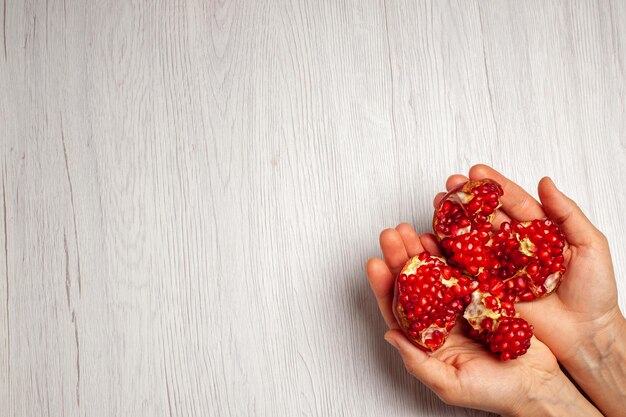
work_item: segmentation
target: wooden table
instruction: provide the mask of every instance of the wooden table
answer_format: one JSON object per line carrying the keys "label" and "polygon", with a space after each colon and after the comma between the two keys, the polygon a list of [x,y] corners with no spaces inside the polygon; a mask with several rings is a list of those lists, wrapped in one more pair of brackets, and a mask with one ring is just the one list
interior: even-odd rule
{"label": "wooden table", "polygon": [[429,229],[433,197],[450,173],[465,172],[474,162],[488,162],[533,191],[541,176],[550,175],[610,238],[623,310],[626,306],[624,223],[626,163],[626,2],[618,1],[317,1],[27,1],[5,0],[0,8],[0,176],[2,183],[0,229],[0,414],[4,416],[477,416],[483,413],[447,406],[406,373],[399,358],[382,338],[385,329],[363,273],[366,258],[378,255],[378,231],[406,220],[424,231]]}

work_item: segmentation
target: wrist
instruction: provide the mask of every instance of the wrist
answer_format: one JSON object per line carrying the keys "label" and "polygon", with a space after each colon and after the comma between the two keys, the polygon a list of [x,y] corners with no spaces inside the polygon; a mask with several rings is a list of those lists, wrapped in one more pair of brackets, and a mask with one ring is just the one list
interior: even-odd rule
{"label": "wrist", "polygon": [[626,401],[626,321],[617,308],[617,311],[603,327],[596,331],[585,335],[585,342],[578,345],[562,363],[579,385],[596,404],[603,413],[608,416],[623,415],[623,405]]}
{"label": "wrist", "polygon": [[626,321],[617,306],[613,310],[600,319],[596,320],[592,325],[583,329],[581,334],[576,338],[581,341],[575,345],[564,355],[558,359],[568,370],[573,369],[590,370],[600,368],[606,360],[620,354],[619,347],[625,340]]}
{"label": "wrist", "polygon": [[517,404],[512,404],[511,409],[507,410],[502,416],[507,417],[548,416],[601,416],[597,409],[585,399],[568,378],[560,370],[554,373],[546,374],[534,380],[526,397],[521,399]]}

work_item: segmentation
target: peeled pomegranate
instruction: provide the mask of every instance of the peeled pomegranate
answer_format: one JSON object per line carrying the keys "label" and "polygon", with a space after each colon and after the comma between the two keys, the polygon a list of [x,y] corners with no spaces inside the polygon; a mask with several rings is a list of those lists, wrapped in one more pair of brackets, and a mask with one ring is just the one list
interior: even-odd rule
{"label": "peeled pomegranate", "polygon": [[494,233],[492,240],[489,245],[494,258],[499,261],[488,271],[491,276],[496,276],[503,280],[505,285],[505,291],[515,296],[517,301],[529,301],[549,294],[555,290],[559,284],[565,269],[563,265],[564,259],[563,252],[565,245],[565,238],[557,226],[549,220],[534,220],[527,222],[519,222],[503,223],[498,231]]}
{"label": "peeled pomegranate", "polygon": [[423,252],[408,261],[398,276],[395,282],[393,312],[398,322],[408,338],[416,345],[430,351],[438,349],[445,341],[450,331],[456,323],[457,316],[463,311],[470,301],[470,295],[478,286],[478,282],[463,274],[457,269],[449,266],[445,259],[430,255],[428,252]]}
{"label": "peeled pomegranate", "polygon": [[488,344],[492,352],[499,354],[500,359],[505,360],[514,359],[526,353],[530,345],[530,340],[533,334],[533,328],[524,319],[516,317],[514,307],[512,303],[505,301],[494,295],[477,290],[472,293],[472,300],[466,308],[463,316],[471,327],[469,333],[473,337]]}
{"label": "peeled pomegranate", "polygon": [[499,198],[504,193],[500,185],[489,179],[477,181],[469,181],[455,188],[446,194],[435,211],[433,222],[433,227],[435,234],[438,238],[444,251],[451,263],[463,269],[472,275],[476,275],[485,268],[493,266],[496,262],[487,246],[490,241],[492,232],[492,223],[496,210],[501,206]]}
{"label": "peeled pomegranate", "polygon": [[494,231],[493,222],[496,212],[501,205],[502,187],[490,178],[476,181],[469,181],[456,187],[445,195],[434,211],[433,228],[447,260],[424,252],[410,259],[396,278],[393,307],[394,315],[407,337],[416,345],[432,352],[442,346],[461,312],[469,325],[470,336],[482,341],[503,360],[515,359],[528,351],[534,328],[515,313],[514,302],[533,300],[553,293],[560,283],[565,270],[563,253],[566,241],[558,226],[549,220],[541,219],[523,222],[515,221],[501,223],[499,230]]}
{"label": "peeled pomegranate", "polygon": [[435,233],[440,240],[451,238],[467,234],[474,230],[481,231],[487,223],[490,227],[484,231],[487,233],[491,231],[491,224],[495,212],[501,205],[499,199],[503,192],[502,187],[495,181],[488,179],[469,181],[456,187],[445,195],[435,212],[433,226]]}
{"label": "peeled pomegranate", "polygon": [[469,181],[460,185],[445,195],[434,212],[433,227],[436,235],[449,262],[465,271],[482,282],[490,281],[495,278],[503,282],[505,295],[516,301],[529,301],[550,294],[558,287],[565,269],[563,265],[564,236],[556,225],[549,220],[536,220],[525,222],[503,222],[499,230],[493,231],[492,221],[496,211],[500,206],[500,198],[503,194],[502,187],[493,180],[484,179],[477,181]]}

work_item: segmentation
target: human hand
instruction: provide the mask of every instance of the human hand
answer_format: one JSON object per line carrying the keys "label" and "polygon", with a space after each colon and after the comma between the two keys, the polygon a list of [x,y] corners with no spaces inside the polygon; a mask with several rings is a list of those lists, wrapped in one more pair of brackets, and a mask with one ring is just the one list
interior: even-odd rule
{"label": "human hand", "polygon": [[555,357],[545,345],[534,337],[527,354],[515,360],[503,362],[479,343],[462,334],[458,325],[441,348],[429,354],[412,345],[400,330],[392,312],[393,288],[395,278],[408,259],[426,250],[436,255],[441,255],[432,235],[418,236],[414,229],[405,223],[394,229],[387,229],[381,233],[380,242],[385,260],[374,258],[369,260],[366,267],[368,278],[383,317],[391,330],[386,333],[385,339],[398,350],[408,371],[431,389],[446,403],[495,412],[505,415],[599,415],[593,406],[586,401],[560,370]]}
{"label": "human hand", "polygon": [[[517,303],[516,308],[521,316],[534,325],[536,336],[546,344],[588,394],[605,413],[616,415],[620,414],[626,388],[626,371],[624,367],[624,345],[626,341],[626,324],[618,306],[616,283],[607,239],[592,224],[573,201],[559,191],[548,177],[540,181],[538,189],[541,204],[519,186],[488,166],[476,165],[469,170],[469,179],[490,178],[500,183],[504,190],[501,208],[493,223],[497,228],[503,221],[516,220],[529,220],[548,217],[560,226],[569,244],[564,253],[566,270],[561,285],[551,296],[528,303]],[[445,188],[449,190],[468,179],[460,174],[449,177]],[[435,196],[436,206],[444,193]],[[599,379],[604,371],[605,385]],[[615,395],[607,395],[611,389]]]}

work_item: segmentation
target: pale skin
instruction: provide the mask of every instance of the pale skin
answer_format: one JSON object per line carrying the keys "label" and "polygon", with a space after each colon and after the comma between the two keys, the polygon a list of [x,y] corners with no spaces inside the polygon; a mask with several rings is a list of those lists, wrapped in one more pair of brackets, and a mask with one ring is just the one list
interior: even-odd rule
{"label": "pale skin", "polygon": [[[560,192],[548,177],[539,182],[540,203],[520,187],[488,166],[476,165],[469,170],[470,179],[492,178],[503,186],[502,206],[494,222],[497,228],[504,220],[528,220],[547,217],[559,224],[569,243],[565,254],[567,270],[560,288],[549,297],[529,303],[518,303],[516,307],[521,316],[534,325],[535,334],[528,354],[512,361],[501,362],[483,346],[471,341],[457,328],[442,347],[434,353],[427,353],[413,346],[399,329],[392,312],[393,286],[395,277],[408,259],[424,250],[440,254],[432,234],[418,235],[410,225],[402,224],[381,233],[380,243],[384,259],[374,258],[369,260],[366,267],[369,281],[383,316],[390,329],[384,338],[398,350],[408,371],[434,391],[442,400],[450,404],[490,411],[510,416],[537,415],[601,415],[598,410],[608,416],[622,415],[626,398],[626,323],[618,307],[615,279],[607,240],[591,223],[573,201]],[[597,409],[583,397],[558,367],[557,358],[596,405]],[[467,180],[468,176],[452,175],[445,184],[448,190]],[[435,206],[442,197],[442,193],[435,197]]]}

